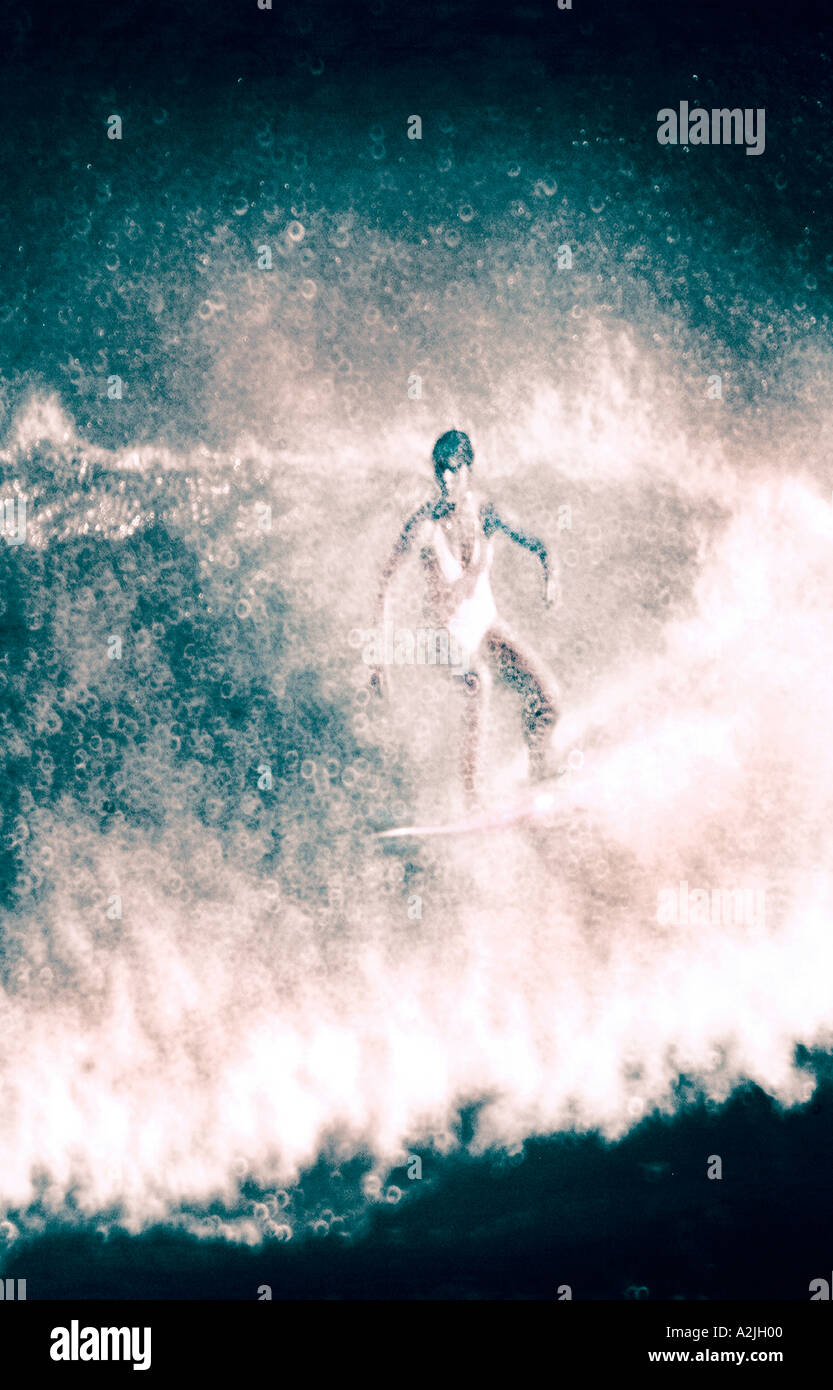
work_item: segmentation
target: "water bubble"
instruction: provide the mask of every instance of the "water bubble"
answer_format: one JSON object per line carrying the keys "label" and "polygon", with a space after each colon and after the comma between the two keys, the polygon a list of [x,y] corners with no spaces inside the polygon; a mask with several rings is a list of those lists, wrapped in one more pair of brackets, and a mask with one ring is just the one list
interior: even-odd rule
{"label": "water bubble", "polygon": [[292,1230],[290,1226],[286,1224],[279,1224],[272,1221],[267,1221],[265,1229],[267,1234],[279,1242],[288,1242],[292,1237]]}

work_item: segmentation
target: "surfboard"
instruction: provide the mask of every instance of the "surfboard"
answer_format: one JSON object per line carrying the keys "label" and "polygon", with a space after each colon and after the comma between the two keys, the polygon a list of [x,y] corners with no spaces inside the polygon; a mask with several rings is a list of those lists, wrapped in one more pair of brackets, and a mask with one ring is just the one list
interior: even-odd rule
{"label": "surfboard", "polygon": [[499,830],[530,820],[536,821],[546,820],[558,807],[557,789],[567,769],[555,777],[538,783],[519,797],[445,824],[400,826],[377,832],[374,838],[385,839],[450,836]]}

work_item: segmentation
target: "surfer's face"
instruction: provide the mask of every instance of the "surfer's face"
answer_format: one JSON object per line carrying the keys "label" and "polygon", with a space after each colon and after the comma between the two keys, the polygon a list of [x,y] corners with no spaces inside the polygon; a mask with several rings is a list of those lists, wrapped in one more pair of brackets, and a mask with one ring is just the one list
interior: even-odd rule
{"label": "surfer's face", "polygon": [[469,468],[464,465],[456,471],[448,469],[443,473],[442,489],[444,496],[452,506],[456,504],[463,499],[469,490]]}

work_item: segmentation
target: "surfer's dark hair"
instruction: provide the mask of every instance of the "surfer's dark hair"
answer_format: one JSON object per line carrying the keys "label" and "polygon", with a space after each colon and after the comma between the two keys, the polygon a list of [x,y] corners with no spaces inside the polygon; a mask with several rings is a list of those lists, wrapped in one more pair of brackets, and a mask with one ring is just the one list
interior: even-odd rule
{"label": "surfer's dark hair", "polygon": [[461,431],[452,429],[440,436],[435,443],[432,456],[437,480],[442,483],[445,471],[458,472],[464,465],[470,468],[473,460],[473,449],[468,435]]}

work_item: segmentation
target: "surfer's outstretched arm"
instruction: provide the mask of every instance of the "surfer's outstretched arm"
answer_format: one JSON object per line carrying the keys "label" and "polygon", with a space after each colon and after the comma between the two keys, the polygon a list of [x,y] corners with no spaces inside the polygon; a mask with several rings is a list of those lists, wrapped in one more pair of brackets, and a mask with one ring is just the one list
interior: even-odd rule
{"label": "surfer's outstretched arm", "polygon": [[399,564],[408,552],[423,522],[430,518],[432,511],[432,504],[428,502],[412,515],[406,523],[382,572],[377,608],[377,615],[381,621],[383,617],[387,598],[388,586]]}
{"label": "surfer's outstretched arm", "polygon": [[492,503],[488,503],[483,507],[482,516],[483,531],[488,538],[498,532],[505,534],[509,539],[540,558],[544,574],[544,596],[547,603],[551,602],[555,583],[555,576],[551,573],[550,558],[546,547],[542,541],[511,526],[500,517]]}
{"label": "surfer's outstretched arm", "polygon": [[[402,559],[406,556],[422,525],[432,515],[432,505],[429,501],[410,517],[404,527],[382,572],[376,611],[376,627],[383,626],[386,618],[389,585]],[[381,695],[384,689],[383,672],[375,668],[371,675],[371,688]]]}

